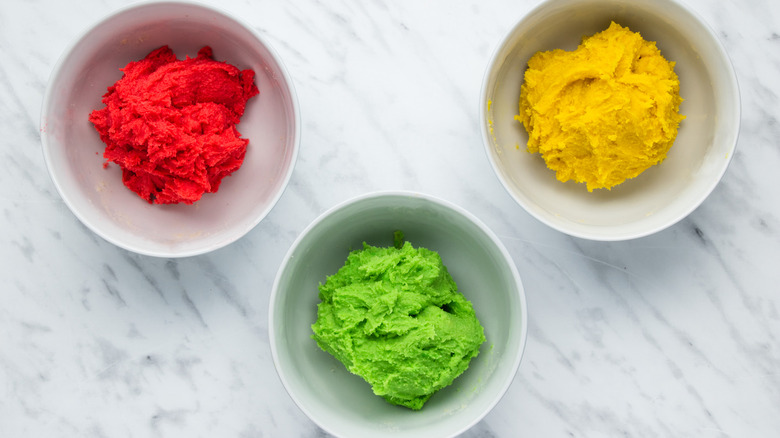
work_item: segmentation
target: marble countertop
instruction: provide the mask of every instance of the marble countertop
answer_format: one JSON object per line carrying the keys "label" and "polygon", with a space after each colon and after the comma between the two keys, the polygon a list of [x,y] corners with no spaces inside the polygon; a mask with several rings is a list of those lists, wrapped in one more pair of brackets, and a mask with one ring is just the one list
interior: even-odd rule
{"label": "marble countertop", "polygon": [[568,237],[536,221],[511,199],[494,174],[484,151],[478,123],[478,94],[489,57],[503,36],[539,0],[437,1],[211,1],[253,25],[277,50],[294,80],[302,116],[302,146],[290,185],[272,212],[243,239],[210,254],[177,260],[141,256],[111,245],[82,225],[62,201],[45,170],[38,127],[42,97],[52,68],[69,43],[95,22],[128,2],[118,0],[87,0],[79,2],[9,0],[0,3],[0,206],[0,437],[287,436],[325,436],[292,402],[274,371],[268,337],[267,305],[275,274],[292,241],[320,213],[339,202],[370,191],[404,189],[429,193],[465,207],[492,228],[512,254],[524,283],[529,309],[529,335],[523,362],[507,394],[486,418],[466,433],[465,437],[602,437],[771,437],[780,434],[780,86],[780,4],[772,0],[732,1],[686,0],[715,30],[731,56],[740,82],[743,110],[739,145],[724,179],[704,203],[686,219],[650,237],[608,244]]}

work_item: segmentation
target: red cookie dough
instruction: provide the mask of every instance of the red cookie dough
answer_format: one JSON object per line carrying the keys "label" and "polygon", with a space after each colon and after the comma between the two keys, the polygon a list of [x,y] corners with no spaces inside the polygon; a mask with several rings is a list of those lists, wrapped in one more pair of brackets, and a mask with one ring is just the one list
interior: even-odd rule
{"label": "red cookie dough", "polygon": [[104,156],[106,163],[113,162],[122,167],[123,183],[150,203],[165,204],[183,203],[191,204],[200,199],[203,194],[216,192],[222,179],[239,168],[244,160],[248,140],[241,138],[236,126],[244,112],[247,100],[259,93],[252,70],[241,70],[226,63],[213,60],[211,47],[206,46],[200,50],[197,57],[178,60],[170,48],[164,46],[151,52],[142,60],[130,63],[122,69],[124,76],[108,89],[102,100],[106,107],[92,112],[89,117],[106,145]]}

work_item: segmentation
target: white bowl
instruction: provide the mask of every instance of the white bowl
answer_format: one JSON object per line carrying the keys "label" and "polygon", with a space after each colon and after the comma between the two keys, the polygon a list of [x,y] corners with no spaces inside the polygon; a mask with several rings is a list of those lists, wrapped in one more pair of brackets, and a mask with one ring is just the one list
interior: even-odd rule
{"label": "white bowl", "polygon": [[[693,12],[675,0],[550,0],[541,4],[522,18],[501,43],[493,55],[483,82],[480,104],[480,121],[487,154],[496,174],[511,196],[530,214],[551,227],[573,236],[604,241],[638,238],[659,231],[676,223],[700,205],[720,181],[734,153],[740,124],[740,102],[736,76],[726,53],[713,31]],[[602,189],[589,193],[584,185],[573,182],[561,183],[539,155],[526,152],[528,136],[522,124],[513,118],[518,112],[520,89],[529,58],[536,52],[555,49],[574,50],[585,36],[597,33],[607,28],[612,20],[641,34],[646,40],[655,41],[665,59],[676,62],[675,71],[679,75],[681,96],[685,99],[679,110],[688,118],[681,122],[677,138],[665,161],[609,191]]]}
{"label": "white bowl", "polygon": [[[44,155],[53,182],[67,205],[86,226],[108,241],[128,250],[152,256],[173,257],[196,255],[220,248],[242,237],[265,217],[281,196],[291,176],[298,153],[300,133],[298,108],[292,82],[278,57],[262,37],[250,27],[212,7],[189,2],[165,1],[138,4],[119,10],[97,23],[67,49],[53,70],[43,103],[40,128]],[[227,62],[241,69],[253,69],[260,94],[250,99],[238,128],[243,138],[250,139],[242,167],[224,179],[217,193],[207,194],[193,205],[151,205],[123,185],[120,168],[113,164],[104,169],[102,154],[105,146],[88,117],[91,111],[104,107],[101,99],[107,88],[122,77],[121,68],[131,61],[140,60],[153,50],[164,45],[169,45],[180,60],[185,56],[195,57],[202,46],[211,45],[216,60]]]}
{"label": "white bowl", "polygon": [[[282,382],[297,405],[319,426],[333,435],[345,437],[436,437],[453,436],[465,431],[485,416],[500,399],[514,378],[524,349],[527,330],[526,302],[521,281],[512,259],[495,235],[476,218],[459,207],[431,197],[409,192],[385,192],[359,197],[332,208],[313,222],[295,241],[281,266],[272,289],[269,311],[269,333],[274,363]],[[465,373],[458,377],[452,385],[434,394],[419,412],[392,405],[373,393],[369,385],[360,377],[350,374],[338,360],[320,349],[312,338],[311,325],[317,320],[318,285],[342,266],[351,250],[362,248],[362,241],[377,246],[392,246],[393,230],[401,230],[412,245],[437,251],[465,297],[470,300],[483,327],[487,339]]]}

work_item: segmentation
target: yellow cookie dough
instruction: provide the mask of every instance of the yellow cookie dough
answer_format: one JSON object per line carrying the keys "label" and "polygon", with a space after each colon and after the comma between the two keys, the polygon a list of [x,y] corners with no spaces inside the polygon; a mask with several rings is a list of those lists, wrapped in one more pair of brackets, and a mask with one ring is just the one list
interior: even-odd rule
{"label": "yellow cookie dough", "polygon": [[638,175],[651,166],[664,160],[676,137],[679,123],[685,117],[680,114],[679,80],[673,69],[676,63],[665,60],[654,42],[645,41],[639,34],[612,22],[606,30],[584,39],[575,51],[556,50],[536,53],[529,61],[521,91],[518,120],[522,122],[529,135],[528,152],[539,152],[549,168],[556,172],[557,179],[563,182],[570,180],[587,184],[588,192],[601,187],[608,189]]}

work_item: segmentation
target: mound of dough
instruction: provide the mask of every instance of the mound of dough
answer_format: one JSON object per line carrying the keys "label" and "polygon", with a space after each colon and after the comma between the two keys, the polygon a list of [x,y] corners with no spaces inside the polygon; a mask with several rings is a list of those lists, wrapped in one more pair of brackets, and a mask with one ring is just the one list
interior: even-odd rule
{"label": "mound of dough", "polygon": [[103,158],[122,167],[123,184],[150,203],[165,204],[183,203],[191,204],[200,199],[204,193],[212,193],[217,191],[223,178],[242,166],[248,142],[236,129],[248,100],[259,93],[252,70],[241,70],[231,65],[213,60],[211,47],[206,46],[200,50],[197,57],[178,60],[170,48],[164,46],[151,52],[142,60],[130,63],[122,69],[124,76],[107,90],[101,101],[107,106],[91,113],[89,117],[106,146]]}
{"label": "mound of dough", "polygon": [[556,50],[536,53],[529,61],[521,91],[518,119],[529,133],[528,152],[541,154],[548,167],[556,172],[557,179],[563,182],[570,180],[587,184],[588,192],[601,187],[608,189],[640,174],[648,168],[663,161],[676,137],[679,123],[685,117],[678,113],[682,100],[679,94],[679,80],[674,71],[674,62],[667,61],[653,42],[645,41],[640,35],[613,22],[608,29],[585,39],[575,51]]}
{"label": "mound of dough", "polygon": [[417,410],[438,390],[451,384],[453,380],[467,369],[472,358],[478,355],[480,346],[485,340],[483,328],[477,318],[470,302],[460,293],[438,254],[425,248],[416,249],[408,242],[389,248],[373,247],[364,243],[364,249],[351,252],[344,266],[319,286],[321,302],[318,306],[318,319],[312,327],[318,345],[341,361],[349,371],[362,377],[370,384],[375,394],[384,397],[388,402]]}

